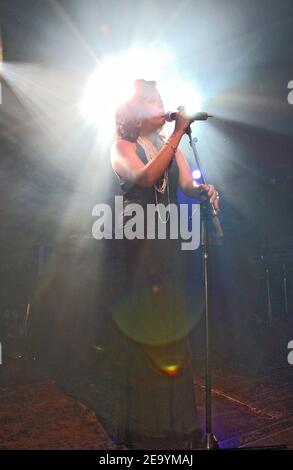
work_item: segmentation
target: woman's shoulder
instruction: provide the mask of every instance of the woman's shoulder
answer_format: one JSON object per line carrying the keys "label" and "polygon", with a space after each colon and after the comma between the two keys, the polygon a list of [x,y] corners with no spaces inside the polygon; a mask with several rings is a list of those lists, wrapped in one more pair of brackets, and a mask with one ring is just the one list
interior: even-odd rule
{"label": "woman's shoulder", "polygon": [[136,142],[132,142],[124,139],[117,139],[112,143],[111,150],[111,161],[112,167],[116,173],[120,173],[121,169],[121,165],[124,166],[126,160],[130,161],[137,156],[136,149]]}
{"label": "woman's shoulder", "polygon": [[124,139],[117,139],[112,143],[111,150],[111,158],[112,164],[118,160],[125,159],[123,158],[128,158],[132,155],[136,154],[136,142],[132,142]]}
{"label": "woman's shoulder", "polygon": [[124,139],[118,138],[120,139],[116,139],[112,144],[111,149],[113,151],[117,150],[120,151],[126,149],[132,149],[136,147],[136,142],[134,142]]}

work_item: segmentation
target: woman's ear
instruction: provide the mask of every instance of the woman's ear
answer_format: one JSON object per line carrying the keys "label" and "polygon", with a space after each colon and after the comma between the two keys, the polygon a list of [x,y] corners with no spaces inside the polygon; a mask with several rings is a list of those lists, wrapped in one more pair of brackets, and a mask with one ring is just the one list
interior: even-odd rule
{"label": "woman's ear", "polygon": [[139,120],[139,118],[136,122],[136,126],[137,128],[141,128],[142,124],[142,120]]}

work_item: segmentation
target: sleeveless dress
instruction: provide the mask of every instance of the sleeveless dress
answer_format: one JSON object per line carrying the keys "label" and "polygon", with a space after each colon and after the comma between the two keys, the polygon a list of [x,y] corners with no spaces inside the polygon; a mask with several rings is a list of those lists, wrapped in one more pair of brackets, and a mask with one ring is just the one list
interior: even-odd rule
{"label": "sleeveless dress", "polygon": [[[116,240],[115,254],[112,258],[112,281],[114,293],[110,303],[111,316],[115,326],[117,335],[115,341],[121,342],[119,349],[120,392],[119,396],[117,442],[125,445],[130,448],[147,449],[187,449],[196,446],[200,433],[195,401],[192,368],[192,356],[188,336],[194,324],[194,314],[187,304],[184,287],[185,277],[185,265],[184,254],[180,249],[179,240],[169,239],[150,239]],[[125,227],[127,209],[131,203],[138,203],[145,208],[149,204],[155,204],[154,187],[145,188],[134,185],[120,178],[120,185],[124,199],[124,208],[121,221]],[[179,171],[175,158],[169,168],[169,201],[175,205]],[[143,148],[137,143],[136,153],[144,164],[148,162]],[[166,193],[158,196],[158,203],[168,204]]]}

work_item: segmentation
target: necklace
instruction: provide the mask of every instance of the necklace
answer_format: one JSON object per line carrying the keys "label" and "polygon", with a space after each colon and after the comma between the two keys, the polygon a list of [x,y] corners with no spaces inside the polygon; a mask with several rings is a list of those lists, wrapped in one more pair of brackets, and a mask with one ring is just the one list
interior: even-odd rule
{"label": "necklace", "polygon": [[[164,173],[164,177],[157,183],[154,186],[155,201],[158,214],[161,221],[165,224],[169,221],[170,215],[170,211],[169,209],[165,220],[162,219],[159,208],[158,201],[158,193],[163,195],[167,189],[167,193],[168,207],[170,203],[169,186],[169,177],[167,169]],[[136,141],[140,144],[144,151],[148,161],[150,161],[158,154],[158,150],[154,144],[148,139],[144,137],[138,136],[140,137]],[[162,137],[160,139],[163,144]]]}

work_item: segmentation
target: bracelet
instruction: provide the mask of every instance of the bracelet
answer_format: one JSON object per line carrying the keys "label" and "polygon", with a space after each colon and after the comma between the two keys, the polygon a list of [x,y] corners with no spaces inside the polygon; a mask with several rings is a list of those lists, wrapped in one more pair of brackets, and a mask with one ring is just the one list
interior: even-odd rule
{"label": "bracelet", "polygon": [[174,154],[177,150],[177,146],[172,145],[172,144],[167,141],[165,144],[166,145],[171,147],[171,148],[174,152]]}

